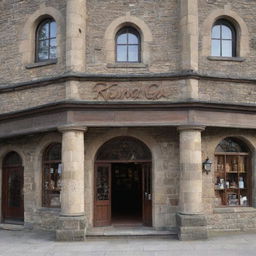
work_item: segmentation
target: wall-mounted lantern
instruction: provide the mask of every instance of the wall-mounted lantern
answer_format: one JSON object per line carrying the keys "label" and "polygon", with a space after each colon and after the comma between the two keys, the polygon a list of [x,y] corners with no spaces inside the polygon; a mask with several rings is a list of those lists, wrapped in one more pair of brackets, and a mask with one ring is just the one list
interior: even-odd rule
{"label": "wall-mounted lantern", "polygon": [[208,156],[207,158],[202,164],[203,168],[203,172],[206,172],[207,175],[211,170],[212,163],[209,159]]}

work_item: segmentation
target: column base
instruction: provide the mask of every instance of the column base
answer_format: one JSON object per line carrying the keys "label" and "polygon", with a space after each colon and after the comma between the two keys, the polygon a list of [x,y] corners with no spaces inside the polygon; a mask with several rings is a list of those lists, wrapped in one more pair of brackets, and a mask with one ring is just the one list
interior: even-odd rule
{"label": "column base", "polygon": [[178,213],[176,217],[177,221],[178,231],[178,236],[179,240],[184,240],[182,241],[191,240],[203,240],[208,239],[207,223],[206,220],[205,216],[201,214],[184,214]]}
{"label": "column base", "polygon": [[86,229],[86,221],[85,216],[73,217],[75,216],[60,216],[58,222],[58,227],[56,231],[56,240],[59,241],[82,241],[85,239]]}

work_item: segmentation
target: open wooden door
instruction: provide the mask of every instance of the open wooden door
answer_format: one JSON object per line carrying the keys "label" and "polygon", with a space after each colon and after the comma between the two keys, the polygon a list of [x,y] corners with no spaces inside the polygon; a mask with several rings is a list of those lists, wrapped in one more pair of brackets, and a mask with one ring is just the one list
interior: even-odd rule
{"label": "open wooden door", "polygon": [[94,198],[95,198],[94,207],[94,226],[107,226],[111,224],[111,164],[96,164],[95,169],[95,190],[94,188],[95,193]]}
{"label": "open wooden door", "polygon": [[151,163],[146,163],[142,165],[143,183],[143,225],[148,226],[152,226],[152,185],[151,178],[152,180],[151,169]]}
{"label": "open wooden door", "polygon": [[23,167],[21,166],[19,167],[9,167],[3,168],[3,181],[2,185],[3,185],[2,189],[3,193],[3,205],[2,203],[3,211],[3,220],[6,221],[24,221],[24,209],[23,186]]}

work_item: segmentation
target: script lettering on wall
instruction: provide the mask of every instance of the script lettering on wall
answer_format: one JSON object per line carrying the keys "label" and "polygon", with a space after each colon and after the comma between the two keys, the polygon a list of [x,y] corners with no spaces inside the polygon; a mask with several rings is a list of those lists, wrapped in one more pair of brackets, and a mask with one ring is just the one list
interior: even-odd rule
{"label": "script lettering on wall", "polygon": [[113,100],[134,100],[138,99],[157,100],[163,98],[169,99],[170,93],[166,87],[161,87],[161,85],[156,84],[152,84],[144,86],[133,87],[129,88],[124,88],[117,84],[112,84],[98,83],[93,87],[93,91],[95,95],[94,99],[97,100],[102,99],[106,101]]}

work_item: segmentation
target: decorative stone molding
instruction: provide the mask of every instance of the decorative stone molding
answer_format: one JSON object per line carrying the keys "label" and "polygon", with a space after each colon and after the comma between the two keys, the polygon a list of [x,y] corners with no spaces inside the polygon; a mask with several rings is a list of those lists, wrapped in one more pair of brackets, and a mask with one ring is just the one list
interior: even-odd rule
{"label": "decorative stone molding", "polygon": [[65,22],[63,17],[61,13],[56,9],[52,7],[47,7],[43,5],[43,6],[31,15],[29,17],[23,26],[23,29],[21,30],[20,39],[19,50],[21,54],[22,52],[23,58],[23,62],[26,66],[31,64],[35,62],[35,41],[36,31],[37,27],[42,20],[49,17],[53,18],[57,24],[57,54],[58,62],[61,62],[63,58],[64,48],[64,41],[63,37],[65,28]]}
{"label": "decorative stone molding", "polygon": [[61,133],[68,131],[82,131],[86,132],[88,129],[87,127],[81,126],[70,125],[66,125],[64,126],[58,127],[58,131],[63,132]]}
{"label": "decorative stone molding", "polygon": [[135,28],[139,31],[141,38],[141,53],[142,58],[141,62],[145,64],[148,64],[150,60],[150,42],[153,40],[151,31],[150,30],[146,23],[142,20],[134,16],[132,16],[128,13],[126,16],[120,17],[116,19],[110,24],[106,30],[104,37],[104,41],[106,57],[106,63],[111,64],[115,63],[115,38],[116,34],[120,28],[124,26],[129,25]]}
{"label": "decorative stone molding", "polygon": [[245,57],[248,55],[249,51],[249,34],[247,26],[243,19],[235,12],[227,8],[223,9],[220,9],[216,10],[209,14],[203,24],[202,29],[202,46],[203,44],[202,55],[205,56],[210,56],[211,54],[211,31],[212,27],[216,20],[224,18],[232,22],[236,29],[237,35],[237,47],[236,52],[238,57]]}

